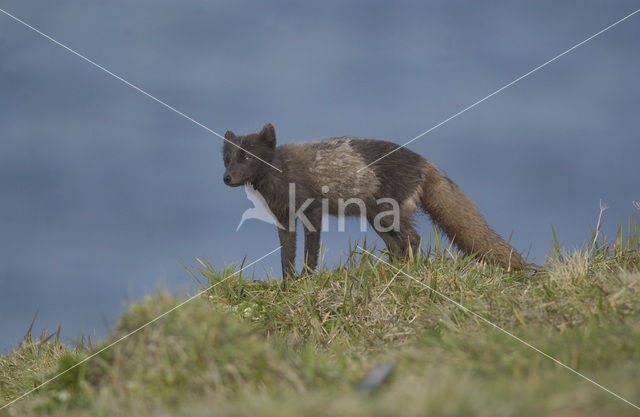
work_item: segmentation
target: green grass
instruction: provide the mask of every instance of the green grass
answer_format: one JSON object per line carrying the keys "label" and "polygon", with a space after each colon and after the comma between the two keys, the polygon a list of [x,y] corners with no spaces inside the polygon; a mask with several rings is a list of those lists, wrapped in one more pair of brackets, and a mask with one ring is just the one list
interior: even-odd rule
{"label": "green grass", "polygon": [[[391,265],[361,251],[354,251],[335,270],[320,269],[312,278],[288,282],[255,283],[234,274],[234,267],[221,271],[200,260],[191,271],[204,288],[219,283],[209,291],[0,412],[5,415],[101,416],[124,415],[318,416],[325,415],[381,416],[412,415],[576,416],[637,415],[639,411],[435,293],[432,288],[634,403],[640,405],[640,237],[636,221],[609,243],[602,237],[589,240],[584,249],[567,255],[556,242],[541,272],[508,272],[451,254],[447,248],[437,247],[430,255]],[[184,300],[161,292],[137,302],[120,318],[113,338],[95,346],[83,342],[72,348],[60,344],[57,336],[44,333],[38,341],[28,335],[14,352],[0,358],[0,406],[80,361]],[[376,363],[392,362],[395,366],[391,379],[369,394],[355,391],[357,383]]]}

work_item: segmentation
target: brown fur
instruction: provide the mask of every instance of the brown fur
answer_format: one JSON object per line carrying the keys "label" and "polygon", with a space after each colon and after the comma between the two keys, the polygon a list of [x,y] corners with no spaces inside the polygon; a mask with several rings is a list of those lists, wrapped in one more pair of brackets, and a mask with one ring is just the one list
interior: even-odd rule
{"label": "brown fur", "polygon": [[519,254],[490,228],[474,204],[455,183],[443,175],[432,165],[427,163],[424,172],[424,179],[420,200],[423,208],[439,228],[444,231],[451,241],[466,254],[475,254],[482,259],[498,264],[507,269],[521,269],[527,267]]}
{"label": "brown fur", "polygon": [[[368,222],[373,226],[375,218],[380,214],[380,229],[374,228],[393,256],[407,256],[410,250],[418,250],[420,238],[413,225],[413,218],[418,208],[424,210],[457,247],[465,253],[499,265],[507,269],[518,269],[527,267],[518,253],[491,230],[471,200],[450,180],[439,172],[437,168],[418,154],[390,142],[356,138],[333,138],[313,143],[276,146],[275,128],[268,123],[260,133],[236,137],[230,130],[224,137],[232,143],[225,143],[223,153],[226,168],[224,179],[228,185],[235,187],[249,182],[262,195],[279,222],[288,229],[278,229],[282,249],[281,253],[283,273],[286,277],[294,273],[296,237],[295,220],[289,231],[289,184],[296,184],[294,208],[297,212],[308,199],[312,200],[303,213],[312,227],[305,227],[305,260],[310,271],[316,268],[319,249],[323,199],[328,202],[329,213],[335,215],[339,212],[339,199],[346,200],[354,197],[363,201]],[[399,228],[388,231],[383,230],[392,224],[392,219],[381,216],[393,206],[389,203],[378,204],[380,198],[391,198],[400,205]],[[359,215],[361,210],[357,204],[350,204],[345,211],[345,215]],[[278,172],[262,161],[278,167],[282,172]],[[397,150],[378,161],[380,157],[393,150]]]}

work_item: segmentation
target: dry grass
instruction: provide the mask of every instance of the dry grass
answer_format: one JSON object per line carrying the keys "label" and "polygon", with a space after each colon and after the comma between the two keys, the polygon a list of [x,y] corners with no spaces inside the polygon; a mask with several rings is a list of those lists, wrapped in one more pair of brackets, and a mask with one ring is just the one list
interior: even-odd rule
{"label": "dry grass", "polygon": [[[635,403],[640,404],[640,261],[638,225],[634,221],[623,238],[622,230],[610,245],[601,236],[583,250],[567,254],[556,246],[541,271],[534,275],[522,272],[507,272],[438,250],[405,263],[388,263],[355,249],[342,266],[330,271],[323,267],[310,279],[255,283],[236,276],[226,280],[234,268],[218,272],[204,260],[191,271],[205,286],[222,282],[204,295],[77,368],[43,390],[4,411],[18,415],[313,415],[532,415],[633,415],[639,411],[463,310],[430,289],[445,295]],[[0,359],[1,402],[10,400],[48,375],[81,361],[92,349],[60,347],[56,340],[26,341],[15,352]],[[133,305],[121,319],[115,337],[124,334],[179,303],[180,299],[161,293]],[[382,361],[396,364],[392,379],[367,397],[353,390],[358,381],[372,366]]]}

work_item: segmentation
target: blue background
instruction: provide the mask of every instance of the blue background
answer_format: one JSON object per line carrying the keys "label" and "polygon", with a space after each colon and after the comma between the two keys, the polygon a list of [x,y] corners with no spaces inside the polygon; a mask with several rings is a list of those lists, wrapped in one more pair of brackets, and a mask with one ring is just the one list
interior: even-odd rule
{"label": "blue background", "polygon": [[[420,2],[335,1],[313,2],[165,1],[40,1],[2,0],[1,7],[218,132],[250,133],[272,121],[282,144],[342,135],[363,136],[405,142],[638,8],[635,1]],[[274,227],[251,219],[235,232],[242,212],[251,206],[242,189],[229,189],[222,184],[221,140],[0,13],[0,353],[17,345],[38,309],[36,329],[62,327],[65,340],[73,340],[82,332],[104,336],[126,304],[163,285],[176,293],[194,292],[196,284],[180,264],[195,265],[194,257],[205,257],[216,266],[253,260],[279,246]],[[600,198],[611,208],[604,213],[604,231],[611,235],[634,214],[633,200],[640,200],[638,114],[640,103],[640,13],[408,146],[440,166],[477,204],[492,227],[530,257],[540,263],[551,248],[551,222],[567,250],[578,247],[596,224]],[[363,241],[356,219],[348,223],[347,233],[327,233],[324,237],[325,261],[332,266],[351,241]],[[258,278],[280,273],[277,252],[248,272]],[[431,227],[425,216],[418,221],[425,236]]]}

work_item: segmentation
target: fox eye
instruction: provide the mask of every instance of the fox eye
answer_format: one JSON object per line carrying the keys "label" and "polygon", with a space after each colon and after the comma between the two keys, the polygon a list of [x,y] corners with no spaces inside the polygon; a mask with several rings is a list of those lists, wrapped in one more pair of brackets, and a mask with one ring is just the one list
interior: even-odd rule
{"label": "fox eye", "polygon": [[251,156],[247,154],[245,154],[243,158],[245,160],[250,160],[251,158]]}

